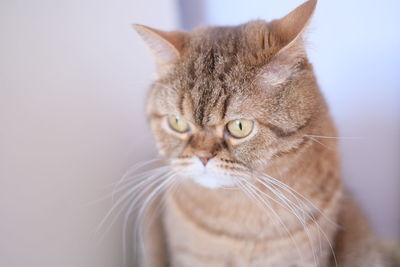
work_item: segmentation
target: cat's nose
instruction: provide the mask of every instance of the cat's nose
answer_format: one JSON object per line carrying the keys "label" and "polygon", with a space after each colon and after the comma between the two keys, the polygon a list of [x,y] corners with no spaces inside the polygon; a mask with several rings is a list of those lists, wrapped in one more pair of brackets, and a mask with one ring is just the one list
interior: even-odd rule
{"label": "cat's nose", "polygon": [[206,166],[208,162],[213,156],[211,153],[199,152],[195,154],[197,155],[197,156],[200,160],[204,166]]}
{"label": "cat's nose", "polygon": [[208,157],[199,157],[200,160],[205,167],[208,162],[210,158]]}

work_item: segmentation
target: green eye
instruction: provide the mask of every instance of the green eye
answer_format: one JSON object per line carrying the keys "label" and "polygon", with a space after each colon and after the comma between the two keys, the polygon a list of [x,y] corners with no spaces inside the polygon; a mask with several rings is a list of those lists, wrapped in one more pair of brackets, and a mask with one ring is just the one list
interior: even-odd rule
{"label": "green eye", "polygon": [[227,123],[227,129],[231,136],[235,137],[236,138],[243,138],[249,135],[251,132],[253,128],[253,121],[244,119],[236,119],[238,120],[233,120]]}
{"label": "green eye", "polygon": [[180,117],[181,116],[173,115],[169,115],[167,119],[168,119],[168,123],[171,129],[172,129],[177,132],[182,133],[184,133],[188,131],[189,129],[189,125],[185,119]]}

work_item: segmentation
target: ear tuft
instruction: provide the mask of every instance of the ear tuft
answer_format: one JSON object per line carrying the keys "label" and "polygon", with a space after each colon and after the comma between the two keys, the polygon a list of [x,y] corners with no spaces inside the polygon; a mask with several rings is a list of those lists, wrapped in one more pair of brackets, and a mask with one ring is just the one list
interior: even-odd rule
{"label": "ear tuft", "polygon": [[270,22],[269,27],[270,31],[269,42],[271,46],[275,48],[278,52],[288,47],[298,39],[301,35],[309,23],[311,19],[317,4],[317,0],[309,0],[298,7],[284,17],[280,19]]}
{"label": "ear tuft", "polygon": [[163,31],[146,26],[137,24],[134,24],[133,27],[138,33],[146,43],[155,56],[158,65],[163,65],[172,63],[177,60],[180,56],[182,52],[187,34],[183,32],[177,31]]}

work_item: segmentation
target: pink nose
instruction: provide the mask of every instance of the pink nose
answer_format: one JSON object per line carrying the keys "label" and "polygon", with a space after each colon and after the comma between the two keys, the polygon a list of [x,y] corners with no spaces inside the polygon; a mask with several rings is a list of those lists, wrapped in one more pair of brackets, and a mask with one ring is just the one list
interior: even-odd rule
{"label": "pink nose", "polygon": [[208,157],[199,157],[200,161],[202,162],[205,167],[208,162],[210,158]]}

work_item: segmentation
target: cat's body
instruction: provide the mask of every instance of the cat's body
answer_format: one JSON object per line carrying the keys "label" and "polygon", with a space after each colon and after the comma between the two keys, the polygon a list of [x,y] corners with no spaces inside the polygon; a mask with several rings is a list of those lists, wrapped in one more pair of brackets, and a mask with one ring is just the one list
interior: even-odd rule
{"label": "cat's body", "polygon": [[165,210],[153,226],[147,247],[145,265],[150,266],[195,267],[200,266],[214,267],[321,266],[350,266],[384,266],[383,257],[364,218],[344,196],[340,176],[340,166],[335,138],[318,141],[317,136],[336,136],[336,132],[324,100],[317,85],[311,65],[307,59],[301,35],[315,7],[316,1],[309,1],[282,19],[271,22],[255,21],[235,27],[212,27],[195,30],[191,33],[160,31],[137,25],[138,30],[156,54],[159,68],[159,77],[152,87],[149,98],[148,115],[161,153],[168,158],[179,179],[178,190],[169,190],[165,197]]}

